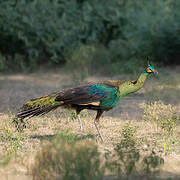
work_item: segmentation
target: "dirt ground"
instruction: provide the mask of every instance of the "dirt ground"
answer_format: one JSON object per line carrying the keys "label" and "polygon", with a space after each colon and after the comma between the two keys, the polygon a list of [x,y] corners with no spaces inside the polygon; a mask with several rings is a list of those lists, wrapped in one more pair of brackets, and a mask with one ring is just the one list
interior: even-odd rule
{"label": "dirt ground", "polygon": [[[23,139],[21,143],[21,148],[18,148],[16,157],[11,160],[6,166],[2,165],[0,167],[0,180],[14,180],[18,179],[25,180],[31,180],[32,178],[31,174],[29,174],[29,169],[33,163],[34,157],[36,153],[40,148],[43,143],[51,138],[59,131],[68,129],[74,133],[94,140],[98,145],[100,150],[107,149],[111,150],[114,143],[118,142],[120,137],[120,128],[126,123],[130,121],[134,125],[138,126],[138,137],[144,137],[151,141],[153,137],[157,136],[157,133],[150,122],[145,121],[142,119],[143,111],[138,105],[145,102],[161,100],[166,104],[172,104],[180,113],[180,68],[174,69],[159,69],[159,76],[151,76],[147,81],[144,88],[137,92],[124,98],[114,109],[104,114],[100,122],[101,126],[101,130],[105,140],[105,142],[101,143],[98,137],[93,121],[95,114],[94,112],[89,112],[89,115],[83,119],[83,134],[80,134],[78,121],[73,120],[69,117],[63,117],[61,113],[65,111],[60,109],[45,116],[33,118],[29,120],[28,128],[25,129],[23,135]],[[60,90],[64,88],[73,86],[74,82],[71,75],[68,75],[63,72],[50,72],[40,72],[29,74],[20,74],[6,75],[0,74],[0,137],[13,133],[13,137],[17,138],[15,128],[10,123],[10,114],[15,113],[20,106],[28,100],[37,97]],[[165,162],[164,166],[161,169],[160,178],[165,179],[169,178],[176,179],[180,179],[180,123],[179,123],[176,130],[176,142],[168,153],[163,155]],[[6,154],[10,145],[0,141],[0,151],[1,157],[5,158]],[[108,77],[94,76],[85,79],[84,81],[92,81],[105,79],[109,79]],[[132,79],[131,76],[125,75],[120,75],[111,78],[114,79],[122,79],[126,76],[126,79]],[[6,129],[10,127],[10,131]],[[17,146],[20,146],[17,141]]]}

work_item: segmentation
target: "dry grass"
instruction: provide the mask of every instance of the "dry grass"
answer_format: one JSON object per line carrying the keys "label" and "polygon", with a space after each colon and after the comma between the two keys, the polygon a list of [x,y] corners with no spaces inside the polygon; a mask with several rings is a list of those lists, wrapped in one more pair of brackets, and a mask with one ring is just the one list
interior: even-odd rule
{"label": "dry grass", "polygon": [[[97,135],[93,122],[95,114],[91,112],[86,116],[83,119],[84,130],[82,134],[79,133],[79,124],[77,120],[73,120],[71,116],[65,115],[64,110],[59,110],[42,117],[38,117],[28,120],[28,128],[22,133],[18,133],[11,122],[11,116],[8,110],[15,112],[26,100],[46,94],[70,86],[74,83],[69,75],[68,77],[63,73],[56,72],[28,74],[28,75],[19,74],[15,75],[0,75],[0,99],[1,103],[0,110],[0,153],[2,161],[0,161],[0,168],[1,180],[10,179],[20,179],[29,180],[33,177],[28,173],[30,168],[33,163],[35,154],[40,148],[42,144],[54,137],[54,135],[65,130],[67,130],[84,139],[93,141],[97,144],[100,151],[104,152],[105,149],[112,150],[114,144],[118,143],[122,140],[120,134],[123,125],[129,121],[135,126],[137,126],[137,137],[140,149],[143,151],[153,147],[157,152],[162,154],[165,161],[164,165],[161,169],[160,177],[164,179],[168,177],[176,178],[180,178],[180,124],[177,125],[176,132],[168,140],[166,151],[164,153],[164,141],[162,132],[157,132],[153,125],[150,121],[144,121],[142,117],[142,109],[138,106],[143,102],[161,100],[165,103],[169,103],[176,108],[178,114],[180,110],[180,104],[178,99],[180,99],[180,94],[178,93],[180,89],[180,75],[179,71],[169,70],[160,70],[159,76],[154,78],[151,77],[146,84],[145,88],[136,93],[124,98],[112,111],[105,113],[100,122],[102,134],[104,135],[105,142],[101,143]],[[90,77],[85,80],[109,79],[106,77]],[[121,76],[117,77],[113,79],[121,79]],[[5,167],[2,162],[7,164]]]}

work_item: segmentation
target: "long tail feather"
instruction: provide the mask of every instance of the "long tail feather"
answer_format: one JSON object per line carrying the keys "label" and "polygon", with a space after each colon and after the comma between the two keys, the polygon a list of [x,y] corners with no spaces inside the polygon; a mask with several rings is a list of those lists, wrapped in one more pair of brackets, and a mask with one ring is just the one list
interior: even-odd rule
{"label": "long tail feather", "polygon": [[30,117],[42,115],[47,113],[58,108],[60,105],[53,105],[55,106],[41,107],[25,111],[20,112],[16,114],[16,117],[20,119],[25,119],[23,118],[29,117],[30,119]]}
{"label": "long tail feather", "polygon": [[25,110],[27,111],[18,112],[16,115],[17,118],[25,118],[25,116],[29,117],[27,116],[33,113],[33,112],[39,110],[39,108],[34,108],[36,109]]}
{"label": "long tail feather", "polygon": [[64,105],[63,104],[63,102],[59,102],[55,101],[56,96],[55,92],[54,94],[52,94],[45,96],[39,98],[33,99],[24,104],[20,111],[16,114],[16,118],[21,119],[21,120],[27,117],[31,118],[30,117],[42,115],[48,113],[50,111],[54,110],[60,106]]}

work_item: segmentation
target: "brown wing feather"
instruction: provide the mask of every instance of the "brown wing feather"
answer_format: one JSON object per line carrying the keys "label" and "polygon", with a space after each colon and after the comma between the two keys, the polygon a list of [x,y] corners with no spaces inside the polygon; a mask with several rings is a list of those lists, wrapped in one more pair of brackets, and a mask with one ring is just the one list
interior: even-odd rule
{"label": "brown wing feather", "polygon": [[[100,99],[101,101],[102,96],[96,95],[92,95],[88,93],[89,87],[94,83],[90,82],[92,83],[85,84],[72,88],[66,89],[60,92],[57,96],[55,100],[56,101],[62,101],[66,104],[72,104],[85,105],[89,104],[93,105],[97,105],[96,106],[100,104]],[[94,84],[96,84],[95,82]]]}

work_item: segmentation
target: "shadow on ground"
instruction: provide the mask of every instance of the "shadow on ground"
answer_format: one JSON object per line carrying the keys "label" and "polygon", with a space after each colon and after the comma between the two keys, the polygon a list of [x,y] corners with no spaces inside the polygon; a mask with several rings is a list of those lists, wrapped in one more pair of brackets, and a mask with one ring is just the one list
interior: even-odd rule
{"label": "shadow on ground", "polygon": [[[53,135],[34,135],[29,137],[33,139],[46,140],[51,140],[57,136],[59,135],[55,134]],[[76,140],[82,140],[91,139],[95,139],[95,135],[91,134],[84,135],[74,134],[74,135],[76,138]]]}
{"label": "shadow on ground", "polygon": [[108,175],[103,178],[103,180],[180,180],[180,174],[171,173],[166,171],[161,171],[161,176],[160,178],[158,174],[156,175],[133,175],[135,174],[131,175],[127,176],[128,177],[124,177],[120,176],[122,177],[108,176]]}

